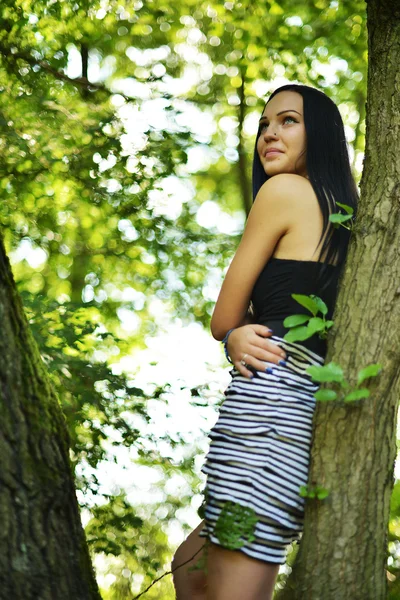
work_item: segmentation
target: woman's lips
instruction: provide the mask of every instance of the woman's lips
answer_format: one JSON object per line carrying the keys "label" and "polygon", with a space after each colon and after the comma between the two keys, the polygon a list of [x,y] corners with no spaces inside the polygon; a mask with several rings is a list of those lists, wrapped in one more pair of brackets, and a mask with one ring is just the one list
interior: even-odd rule
{"label": "woman's lips", "polygon": [[268,151],[270,152],[266,152],[265,156],[266,158],[278,155],[282,153],[283,152],[277,151]]}

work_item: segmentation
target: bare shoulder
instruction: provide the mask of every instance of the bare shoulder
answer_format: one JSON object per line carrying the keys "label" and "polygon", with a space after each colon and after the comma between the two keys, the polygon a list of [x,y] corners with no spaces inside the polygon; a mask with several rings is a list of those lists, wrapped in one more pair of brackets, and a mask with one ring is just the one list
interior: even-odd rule
{"label": "bare shoulder", "polygon": [[257,195],[263,198],[268,198],[272,203],[274,200],[279,203],[283,202],[289,207],[301,213],[306,209],[307,211],[313,208],[318,208],[318,200],[312,185],[310,181],[304,177],[296,174],[288,173],[281,173],[269,178],[261,187]]}
{"label": "bare shoulder", "polygon": [[296,174],[282,173],[271,177],[266,183],[272,183],[280,195],[280,202],[276,204],[277,212],[285,212],[288,227],[286,233],[279,240],[274,249],[273,256],[277,258],[288,259],[295,257],[299,260],[319,260],[316,250],[323,228],[323,217],[317,196],[310,181],[306,178]]}

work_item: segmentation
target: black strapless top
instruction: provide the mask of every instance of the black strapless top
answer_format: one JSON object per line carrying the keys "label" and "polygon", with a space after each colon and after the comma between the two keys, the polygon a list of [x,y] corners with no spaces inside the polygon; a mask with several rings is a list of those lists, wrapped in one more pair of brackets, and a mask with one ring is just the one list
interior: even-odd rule
{"label": "black strapless top", "polygon": [[[271,257],[261,272],[254,286],[251,298],[255,313],[255,322],[270,327],[275,335],[282,337],[290,330],[283,326],[284,318],[294,314],[311,314],[308,310],[293,299],[290,294],[318,295],[325,302],[328,308],[328,312],[324,319],[332,319],[335,304],[338,290],[338,282],[341,269],[336,265],[329,264],[322,280],[318,286],[317,277],[323,263],[315,261],[306,261],[291,259],[284,259]],[[321,338],[315,333],[312,337],[298,343],[303,345],[321,356],[325,357],[327,349],[326,340]],[[322,291],[322,286],[327,282],[327,276],[332,275],[332,270],[334,273],[331,281]]]}

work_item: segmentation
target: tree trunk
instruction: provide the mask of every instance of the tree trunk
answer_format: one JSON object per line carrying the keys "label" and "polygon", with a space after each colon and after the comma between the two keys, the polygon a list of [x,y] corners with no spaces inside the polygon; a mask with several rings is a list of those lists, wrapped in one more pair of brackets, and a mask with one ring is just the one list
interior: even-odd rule
{"label": "tree trunk", "polygon": [[69,460],[68,434],[60,406],[47,376],[44,365],[27,323],[2,241],[0,239],[0,316],[2,327],[0,339],[0,460],[0,600],[92,600],[100,598],[82,528]]}
{"label": "tree trunk", "polygon": [[306,500],[304,533],[293,569],[283,593],[276,594],[279,600],[383,600],[387,593],[385,566],[387,555],[387,533],[396,449],[396,420],[400,390],[400,100],[400,7],[397,0],[368,0],[369,56],[366,153],[361,188],[361,202],[340,287],[334,318],[334,331],[329,341],[326,363],[333,361],[341,365],[350,384],[356,384],[358,370],[372,363],[382,363],[382,374],[365,382],[371,393],[369,398],[354,403],[318,402],[314,420],[314,431],[309,483],[321,485],[329,490],[329,496],[323,500]]}

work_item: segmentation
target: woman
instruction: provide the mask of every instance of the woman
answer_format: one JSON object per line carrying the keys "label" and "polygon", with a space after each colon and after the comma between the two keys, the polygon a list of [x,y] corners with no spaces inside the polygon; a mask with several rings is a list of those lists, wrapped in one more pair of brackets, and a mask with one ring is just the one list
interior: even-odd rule
{"label": "woman", "polygon": [[[207,475],[204,506],[205,518],[177,550],[172,565],[178,600],[270,600],[280,565],[284,563],[287,546],[301,537],[305,501],[299,494],[299,487],[307,483],[313,412],[317,387],[306,372],[307,366],[324,364],[327,343],[316,335],[300,343],[285,342],[283,320],[291,314],[311,314],[290,296],[294,293],[320,296],[328,306],[327,319],[332,317],[340,273],[346,257],[350,231],[346,227],[332,228],[328,214],[340,211],[335,202],[352,206],[355,218],[358,198],[357,188],[351,172],[343,124],[338,108],[324,93],[307,86],[290,84],[280,87],[270,97],[261,116],[253,157],[253,205],[239,246],[225,277],[211,320],[211,331],[216,340],[223,340],[234,367],[217,422],[210,432],[210,449],[202,469]],[[190,570],[202,557],[207,569]],[[249,322],[249,303],[254,307],[253,323]]]}

